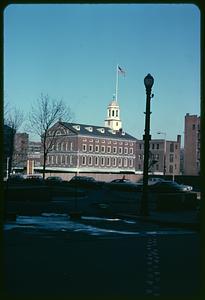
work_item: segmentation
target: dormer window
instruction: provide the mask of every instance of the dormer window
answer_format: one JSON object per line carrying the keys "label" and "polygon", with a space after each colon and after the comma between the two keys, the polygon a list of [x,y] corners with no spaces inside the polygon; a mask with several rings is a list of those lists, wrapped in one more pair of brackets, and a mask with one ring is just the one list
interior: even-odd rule
{"label": "dormer window", "polygon": [[86,127],[84,128],[90,132],[94,131],[93,130],[93,127]]}
{"label": "dormer window", "polygon": [[101,132],[101,133],[105,133],[105,129],[103,128],[98,128],[97,130]]}
{"label": "dormer window", "polygon": [[80,125],[74,125],[73,128],[79,131],[80,131]]}

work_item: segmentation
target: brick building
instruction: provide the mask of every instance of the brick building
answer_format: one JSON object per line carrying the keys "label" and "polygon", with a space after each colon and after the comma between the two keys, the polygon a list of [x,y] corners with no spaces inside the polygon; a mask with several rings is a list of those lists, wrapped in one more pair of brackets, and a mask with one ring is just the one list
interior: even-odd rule
{"label": "brick building", "polygon": [[79,124],[73,123],[57,122],[50,130],[50,135],[52,139],[52,131],[56,132],[55,142],[52,149],[49,153],[47,159],[47,170],[81,172],[135,172],[135,166],[136,138],[121,130],[117,131],[107,127]]}
{"label": "brick building", "polygon": [[15,135],[14,142],[14,146],[13,165],[13,169],[22,169],[26,168],[27,161],[28,155],[29,136],[27,133],[17,133]]}
{"label": "brick building", "polygon": [[200,169],[200,116],[194,115],[190,115],[188,112],[185,117],[184,134],[184,175],[199,175]]}

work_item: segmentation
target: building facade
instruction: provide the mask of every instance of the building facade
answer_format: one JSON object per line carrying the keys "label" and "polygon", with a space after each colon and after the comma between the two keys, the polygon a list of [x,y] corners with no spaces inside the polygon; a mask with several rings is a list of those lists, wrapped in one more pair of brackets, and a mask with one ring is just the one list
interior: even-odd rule
{"label": "building facade", "polygon": [[184,175],[199,175],[200,171],[200,116],[194,115],[190,115],[188,112],[185,117],[184,132]]}
{"label": "building facade", "polygon": [[46,169],[50,171],[54,170],[58,171],[83,172],[135,172],[136,142],[136,138],[120,130],[117,131],[107,127],[79,124],[73,123],[57,122],[50,130],[50,139],[53,136],[52,131],[56,133],[52,149],[48,154],[46,166]]}
{"label": "building facade", "polygon": [[29,141],[28,156],[28,160],[33,161],[34,163],[34,167],[39,167],[41,164],[41,142]]}
{"label": "building facade", "polygon": [[12,166],[14,170],[17,169],[22,169],[26,168],[28,156],[29,137],[30,136],[26,133],[17,133],[15,134],[14,143],[14,149],[13,162],[13,166]]}
{"label": "building facade", "polygon": [[[180,153],[181,141],[181,137],[179,134],[176,141],[172,141],[161,139],[155,139],[150,141],[149,164],[149,171],[150,173],[162,175],[162,174],[175,176],[180,174]],[[144,140],[137,140],[136,145],[136,172],[143,172],[144,154]]]}
{"label": "building facade", "polygon": [[9,170],[11,173],[11,166],[12,162],[11,161],[13,156],[14,148],[14,141],[15,132],[10,126],[6,125],[4,125],[4,140],[3,138],[4,146],[4,150],[3,167],[3,175],[6,179],[8,176]]}

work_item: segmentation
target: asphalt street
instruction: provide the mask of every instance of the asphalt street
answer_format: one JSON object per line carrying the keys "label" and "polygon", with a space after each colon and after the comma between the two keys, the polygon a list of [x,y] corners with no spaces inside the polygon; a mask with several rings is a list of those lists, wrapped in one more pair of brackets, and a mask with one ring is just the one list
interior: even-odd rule
{"label": "asphalt street", "polygon": [[20,217],[15,221],[6,223],[4,229],[4,287],[5,297],[11,298],[15,296],[22,298],[40,297],[57,298],[65,297],[70,299],[77,298],[83,298],[96,299],[101,297],[132,298],[144,296],[197,296],[200,288],[200,238],[197,232],[189,230],[182,230],[173,228],[167,229],[152,225],[146,226],[130,220],[91,218],[85,218],[80,221],[71,221],[65,214],[60,216],[45,214],[37,217]]}

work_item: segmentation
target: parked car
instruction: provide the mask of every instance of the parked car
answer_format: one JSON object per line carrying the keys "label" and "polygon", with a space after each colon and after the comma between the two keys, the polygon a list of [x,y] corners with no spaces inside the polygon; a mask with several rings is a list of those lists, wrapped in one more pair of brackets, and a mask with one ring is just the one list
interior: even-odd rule
{"label": "parked car", "polygon": [[[148,178],[148,185],[152,185],[157,183],[160,182],[164,182],[165,180],[166,179],[155,177],[152,177]],[[142,186],[143,182],[143,178],[141,179],[138,181],[137,180],[137,184],[141,184]]]}
{"label": "parked car", "polygon": [[63,181],[61,177],[57,176],[50,176],[46,178],[46,181],[53,182],[51,181],[56,182],[62,182]]}
{"label": "parked car", "polygon": [[23,182],[24,178],[25,177],[21,174],[11,174],[7,180],[9,183],[18,183]]}
{"label": "parked car", "polygon": [[30,174],[32,175],[27,175],[25,179],[26,184],[27,183],[38,184],[40,183],[41,184],[43,183],[43,179],[42,175],[38,174]]}
{"label": "parked car", "polygon": [[193,189],[193,187],[189,185],[181,184],[179,184],[182,190],[185,191],[192,191]]}
{"label": "parked car", "polygon": [[69,181],[69,185],[70,184],[74,186],[83,187],[93,187],[98,184],[98,180],[97,182],[93,177],[83,176],[75,176]]}
{"label": "parked car", "polygon": [[184,192],[188,192],[188,190],[186,189],[184,189],[184,187],[176,182],[172,181],[168,181],[163,180],[165,181],[158,182],[154,184],[149,186],[149,190],[153,192],[158,192],[162,193],[166,192],[169,193]]}
{"label": "parked car", "polygon": [[128,191],[133,190],[139,190],[137,189],[141,186],[140,185],[128,179],[122,178],[120,179],[115,179],[108,183],[106,185],[107,188],[111,189]]}

